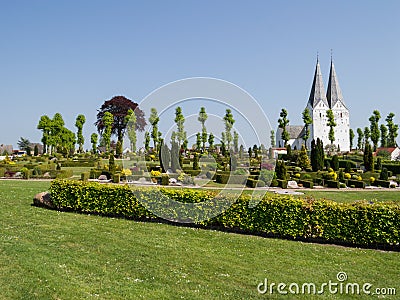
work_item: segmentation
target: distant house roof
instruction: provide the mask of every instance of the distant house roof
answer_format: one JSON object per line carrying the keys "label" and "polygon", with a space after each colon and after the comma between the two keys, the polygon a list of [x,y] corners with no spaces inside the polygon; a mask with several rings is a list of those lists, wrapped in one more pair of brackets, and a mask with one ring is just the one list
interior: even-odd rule
{"label": "distant house roof", "polygon": [[381,151],[386,151],[391,154],[394,152],[392,151],[394,151],[399,147],[389,147],[383,148],[385,147],[379,147],[381,148],[377,148],[376,153],[379,153]]}

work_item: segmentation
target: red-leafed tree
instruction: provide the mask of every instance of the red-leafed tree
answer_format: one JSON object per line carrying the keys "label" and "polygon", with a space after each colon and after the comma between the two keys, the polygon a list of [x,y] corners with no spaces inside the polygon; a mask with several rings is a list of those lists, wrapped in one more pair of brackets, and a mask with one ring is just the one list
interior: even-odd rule
{"label": "red-leafed tree", "polygon": [[136,125],[136,130],[143,131],[146,125],[146,122],[144,116],[144,112],[138,108],[138,104],[127,98],[123,96],[116,96],[111,99],[104,102],[104,103],[98,111],[96,124],[99,133],[101,134],[104,128],[103,120],[102,120],[105,112],[109,112],[113,115],[114,119],[112,130],[112,134],[116,135],[118,140],[119,147],[117,147],[116,155],[119,156],[122,154],[122,147],[123,137],[125,133],[127,126],[128,120],[126,117],[128,113],[129,109],[134,110],[137,120]]}

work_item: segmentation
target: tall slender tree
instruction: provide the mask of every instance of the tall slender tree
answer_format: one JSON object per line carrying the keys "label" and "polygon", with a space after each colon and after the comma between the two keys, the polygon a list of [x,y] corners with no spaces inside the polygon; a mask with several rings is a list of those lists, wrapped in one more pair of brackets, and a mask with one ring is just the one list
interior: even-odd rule
{"label": "tall slender tree", "polygon": [[359,150],[364,148],[363,146],[364,142],[363,144],[364,138],[364,133],[362,129],[361,128],[357,128],[358,139],[357,142],[357,147]]}
{"label": "tall slender tree", "polygon": [[137,141],[136,126],[137,120],[136,115],[132,109],[129,109],[127,115],[127,122],[126,120],[127,126],[127,132],[128,138],[130,142],[130,147],[132,152],[136,152],[136,145]]}
{"label": "tall slender tree", "polygon": [[239,140],[239,134],[235,131],[234,130],[233,139],[233,144],[234,152],[237,153],[239,149],[237,148],[239,148],[238,144]]}
{"label": "tall slender tree", "polygon": [[78,152],[81,153],[83,153],[84,152],[83,147],[84,141],[84,137],[82,133],[83,129],[83,126],[86,121],[85,115],[79,114],[76,119],[75,125],[77,128],[77,142],[79,146]]}
{"label": "tall slender tree", "polygon": [[380,125],[381,142],[381,147],[387,147],[388,141],[388,128],[383,124]]}
{"label": "tall slender tree", "polygon": [[224,117],[225,129],[225,133],[227,150],[229,151],[230,149],[231,143],[233,138],[231,132],[233,125],[235,121],[233,117],[232,113],[230,109],[226,109],[226,113]]}
{"label": "tall slender tree", "polygon": [[368,143],[369,143],[370,134],[370,130],[369,127],[365,127],[364,130],[364,147],[365,149],[365,145]]}
{"label": "tall slender tree", "polygon": [[102,123],[104,127],[102,134],[102,137],[105,144],[106,150],[106,152],[110,152],[110,147],[112,130],[114,119],[113,115],[110,112],[106,111],[103,116]]}
{"label": "tall slender tree", "polygon": [[350,146],[350,152],[353,148],[353,142],[355,135],[353,129],[350,128],[349,132]]}
{"label": "tall slender tree", "polygon": [[369,118],[370,124],[370,131],[371,141],[373,142],[373,146],[375,152],[380,138],[379,121],[381,117],[381,116],[378,110],[374,110],[373,113],[373,115]]}
{"label": "tall slender tree", "polygon": [[144,140],[145,138],[144,144],[146,152],[148,153],[150,148],[150,133],[147,131],[146,130],[145,135]]}
{"label": "tall slender tree", "polygon": [[159,117],[156,108],[151,108],[151,114],[150,112],[149,122],[152,126],[152,129],[151,136],[153,140],[153,143],[154,151],[157,151],[157,146],[159,135],[158,127]]}
{"label": "tall slender tree", "polygon": [[391,112],[386,118],[385,121],[387,122],[388,134],[388,139],[387,146],[390,147],[396,147],[397,145],[396,139],[398,135],[398,133],[399,125],[394,123],[394,118],[395,114]]}
{"label": "tall slender tree", "polygon": [[202,125],[202,136],[203,152],[205,149],[205,145],[207,141],[207,130],[205,125],[206,119],[207,121],[208,116],[204,107],[201,107],[198,118],[198,120]]}
{"label": "tall slender tree", "polygon": [[287,117],[288,115],[287,110],[283,108],[282,109],[280,113],[280,119],[279,117],[278,122],[279,126],[278,127],[282,129],[281,138],[284,142],[284,145],[282,146],[286,147],[288,142],[290,138],[290,136],[287,130],[287,126],[289,125],[289,121]]}
{"label": "tall slender tree", "polygon": [[310,112],[308,108],[305,108],[302,114],[302,117],[304,125],[304,134],[302,138],[303,138],[305,147],[307,150],[307,140],[309,139],[310,135],[310,131],[309,127],[312,123],[313,121],[311,117]]}
{"label": "tall slender tree", "polygon": [[329,133],[329,139],[332,145],[335,140],[335,136],[334,127],[336,127],[337,124],[336,124],[333,112],[330,108],[328,111],[327,109],[327,115],[328,121],[327,126],[331,127],[330,128]]}
{"label": "tall slender tree", "polygon": [[210,133],[208,137],[209,150],[212,151],[213,151],[214,147],[214,137],[213,133]]}
{"label": "tall slender tree", "polygon": [[92,152],[93,154],[97,153],[97,149],[98,135],[96,133],[92,133],[91,136]]}
{"label": "tall slender tree", "polygon": [[276,131],[272,130],[270,132],[271,148],[273,148],[277,145],[274,144],[276,144],[275,139],[275,132]]}
{"label": "tall slender tree", "polygon": [[200,150],[202,143],[202,139],[201,134],[199,131],[196,135],[196,150]]}
{"label": "tall slender tree", "polygon": [[186,139],[186,133],[184,129],[184,125],[185,119],[182,113],[182,109],[181,107],[177,107],[175,111],[175,118],[174,120],[177,126],[177,127],[176,137],[178,142],[179,148],[182,144]]}
{"label": "tall slender tree", "polygon": [[52,124],[51,123],[51,119],[46,115],[41,116],[41,117],[37,126],[37,129],[42,130],[42,138],[41,140],[43,144],[43,152],[47,154],[48,150],[50,139],[51,128]]}

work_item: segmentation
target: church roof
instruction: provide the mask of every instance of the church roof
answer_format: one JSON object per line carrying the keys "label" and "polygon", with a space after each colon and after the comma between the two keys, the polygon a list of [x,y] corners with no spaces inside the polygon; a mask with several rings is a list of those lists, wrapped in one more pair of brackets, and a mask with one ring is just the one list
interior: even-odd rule
{"label": "church roof", "polygon": [[302,125],[288,125],[286,128],[287,132],[289,133],[290,139],[293,139],[302,138],[302,137],[304,134],[304,126]]}
{"label": "church roof", "polygon": [[328,101],[327,101],[324,88],[322,76],[320,68],[319,60],[317,58],[317,62],[315,70],[313,82],[309,99],[309,103],[311,107],[315,107],[318,103],[322,101],[325,105],[329,107]]}
{"label": "church roof", "polygon": [[339,85],[334,66],[333,61],[334,60],[331,60],[331,64],[329,78],[328,87],[326,97],[330,108],[333,108],[337,102],[341,102],[345,106],[341,90]]}

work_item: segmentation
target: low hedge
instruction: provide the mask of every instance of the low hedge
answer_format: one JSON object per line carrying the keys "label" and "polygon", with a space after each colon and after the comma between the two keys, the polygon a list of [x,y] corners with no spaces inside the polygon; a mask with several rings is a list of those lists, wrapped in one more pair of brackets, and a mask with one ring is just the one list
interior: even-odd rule
{"label": "low hedge", "polygon": [[61,161],[60,164],[63,167],[95,167],[97,163],[97,161],[91,160],[81,160],[75,161],[71,160],[73,161]]}
{"label": "low hedge", "polygon": [[326,180],[325,183],[329,188],[338,188],[339,190],[340,186],[340,182],[338,181],[330,180]]}
{"label": "low hedge", "polygon": [[278,182],[278,186],[284,189],[286,189],[288,184],[288,182],[289,181],[285,180],[278,179],[277,182]]}
{"label": "low hedge", "polygon": [[386,168],[387,170],[393,172],[391,173],[398,175],[396,174],[400,174],[400,164],[391,163],[389,164],[384,164],[386,163],[382,164],[382,168]]}
{"label": "low hedge", "polygon": [[313,188],[313,184],[314,185],[312,181],[304,180],[299,180],[299,183],[303,185],[303,187],[308,188]]}
{"label": "low hedge", "polygon": [[232,184],[245,184],[248,176],[246,175],[231,175],[223,173],[216,173],[215,178],[216,182],[219,183],[223,184],[227,184],[228,182]]}
{"label": "low hedge", "polygon": [[[341,243],[379,247],[390,246],[400,250],[400,205],[396,203],[370,203],[366,202],[346,203],[339,203],[323,199],[317,200],[299,198],[288,195],[275,195],[267,193],[255,208],[249,206],[251,199],[250,195],[242,195],[223,213],[209,220],[196,222],[201,225],[241,231],[250,233],[263,234],[282,237],[318,240],[333,243]],[[180,212],[172,211],[167,204],[165,196],[179,202],[194,202],[209,201],[210,205],[205,209],[212,209],[217,201],[229,201],[229,195],[217,195],[217,192],[192,190],[188,189],[139,188],[132,190],[126,185],[122,186],[78,181],[55,180],[51,183],[50,190],[52,201],[55,207],[59,209],[118,216],[139,219],[157,219],[155,215],[144,207],[135,195],[146,198],[149,203],[165,211],[165,215],[172,215]]]}
{"label": "low hedge", "polygon": [[184,173],[189,175],[192,176],[196,176],[200,174],[201,173],[201,169],[197,170],[190,169],[184,168],[183,171]]}
{"label": "low hedge", "polygon": [[348,186],[354,186],[356,188],[365,188],[366,185],[364,181],[353,180],[349,179],[346,184]]}
{"label": "low hedge", "polygon": [[370,183],[374,186],[378,186],[388,188],[390,187],[390,181],[382,180],[378,180],[378,179],[376,180],[372,183]]}

